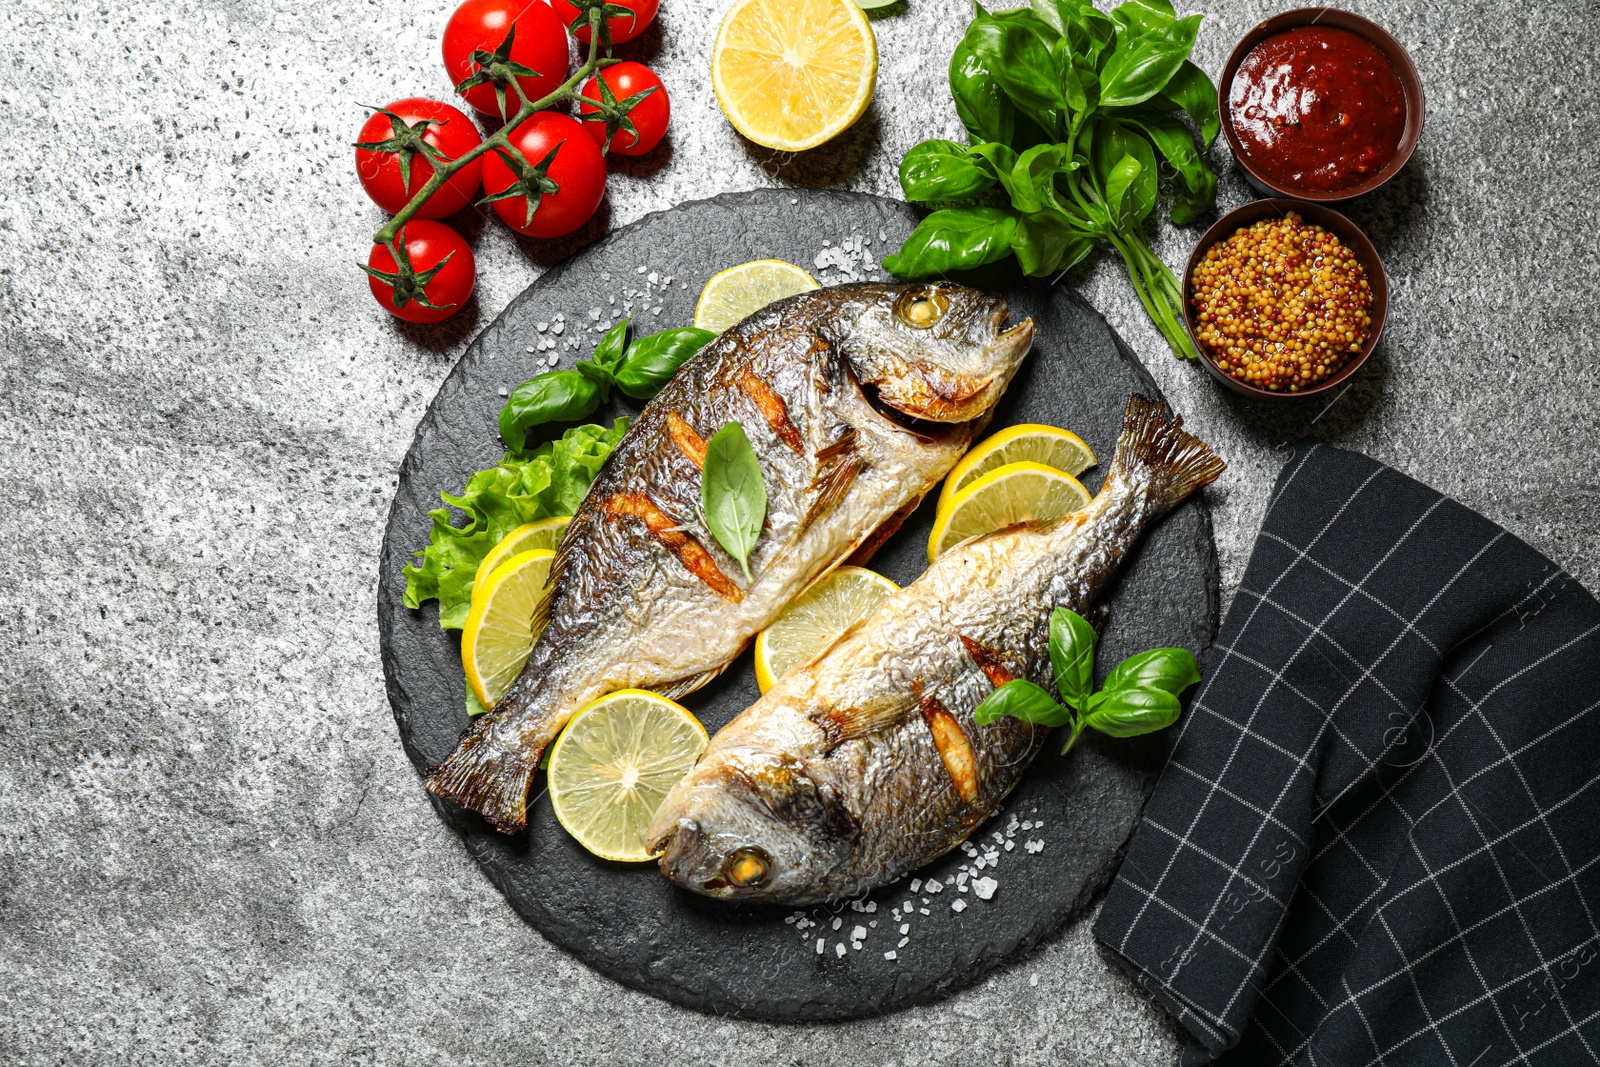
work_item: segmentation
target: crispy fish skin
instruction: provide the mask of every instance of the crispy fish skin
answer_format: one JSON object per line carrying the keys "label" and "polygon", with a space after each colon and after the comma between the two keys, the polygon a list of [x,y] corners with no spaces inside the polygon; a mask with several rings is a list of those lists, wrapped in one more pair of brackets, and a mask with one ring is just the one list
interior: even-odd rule
{"label": "crispy fish skin", "polygon": [[1129,401],[1114,461],[1100,493],[1084,509],[1063,519],[1015,526],[959,545],[808,663],[791,672],[716,735],[695,768],[671,791],[653,821],[647,840],[667,878],[686,889],[725,899],[810,904],[850,896],[893,880],[954,848],[991,815],[1020,779],[1050,731],[1009,718],[978,727],[971,713],[992,690],[1015,676],[1052,687],[1047,614],[1058,605],[1085,612],[1145,528],[1221,473],[1224,463],[1157,403],[1135,394]]}
{"label": "crispy fish skin", "polygon": [[[536,624],[544,627],[521,675],[499,705],[470,725],[454,752],[428,775],[427,787],[512,833],[525,825],[528,790],[543,751],[578,708],[611,691],[640,686],[677,698],[715,677],[790,600],[941,479],[966,448],[1032,346],[1032,320],[1002,332],[1008,309],[1000,298],[954,285],[860,284],[820,290],[779,301],[725,332],[685,366],[636,419],[594,482],[563,538]],[[732,420],[742,424],[760,461],[769,499],[766,525],[749,562],[754,581],[718,546],[699,513],[705,442]],[[908,429],[901,414],[947,424]]]}

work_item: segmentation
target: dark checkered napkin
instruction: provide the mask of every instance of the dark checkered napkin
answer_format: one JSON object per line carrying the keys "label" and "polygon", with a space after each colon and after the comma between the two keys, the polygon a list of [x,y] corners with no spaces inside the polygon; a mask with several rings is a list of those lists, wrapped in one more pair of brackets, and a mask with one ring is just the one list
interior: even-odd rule
{"label": "dark checkered napkin", "polygon": [[1173,756],[1144,813],[1094,931],[1110,955],[1179,1018],[1195,1038],[1182,1064],[1561,1066],[1600,1063],[1600,604],[1560,568],[1480,515],[1364,456],[1320,446],[1297,449],[1279,477],[1248,568],[1208,661]]}

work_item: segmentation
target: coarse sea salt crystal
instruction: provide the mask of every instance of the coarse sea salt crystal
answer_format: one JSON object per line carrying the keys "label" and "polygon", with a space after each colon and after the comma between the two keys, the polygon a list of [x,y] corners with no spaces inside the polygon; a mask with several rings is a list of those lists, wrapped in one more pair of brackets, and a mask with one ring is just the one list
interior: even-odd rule
{"label": "coarse sea salt crystal", "polygon": [[836,931],[840,930],[842,927],[843,921],[841,917],[834,917],[832,924],[832,929]]}
{"label": "coarse sea salt crystal", "polygon": [[931,879],[924,884],[924,890],[930,894],[936,894],[942,891],[944,885],[936,880]]}
{"label": "coarse sea salt crystal", "polygon": [[1015,846],[1015,840],[1007,840],[1004,847],[1005,851],[1009,852],[1013,850]]}
{"label": "coarse sea salt crystal", "polygon": [[549,364],[552,368],[556,365],[559,359],[559,354],[552,353],[548,358]]}
{"label": "coarse sea salt crystal", "polygon": [[899,928],[899,932],[903,935],[909,934],[910,929],[910,923],[903,923]]}
{"label": "coarse sea salt crystal", "polygon": [[889,950],[883,953],[883,958],[886,960],[897,960],[897,950]]}
{"label": "coarse sea salt crystal", "polygon": [[508,390],[506,386],[501,386],[498,390],[499,396],[504,397],[508,396]]}
{"label": "coarse sea salt crystal", "polygon": [[641,275],[646,273],[648,268],[643,265],[641,265],[636,268],[636,273]]}
{"label": "coarse sea salt crystal", "polygon": [[588,316],[590,320],[599,320],[601,313],[601,309],[598,307],[594,307],[588,310]]}
{"label": "coarse sea salt crystal", "polygon": [[853,940],[859,940],[864,939],[867,935],[867,930],[863,925],[855,925],[850,933]]}
{"label": "coarse sea salt crystal", "polygon": [[909,887],[911,892],[914,893],[920,891],[922,884],[922,880],[920,879],[913,879]]}
{"label": "coarse sea salt crystal", "polygon": [[547,331],[550,324],[547,322],[539,322],[535,325],[538,332],[543,333]]}
{"label": "coarse sea salt crystal", "polygon": [[902,937],[897,944],[897,948],[902,948],[906,946],[909,942],[909,937]]}
{"label": "coarse sea salt crystal", "polygon": [[825,938],[818,938],[816,942],[816,954],[823,954],[825,950]]}
{"label": "coarse sea salt crystal", "polygon": [[868,924],[869,928],[876,929],[877,925],[877,920],[869,920]]}
{"label": "coarse sea salt crystal", "polygon": [[1035,974],[1030,976],[1029,983],[1030,987],[1037,987],[1039,979],[1039,975]]}
{"label": "coarse sea salt crystal", "polygon": [[967,903],[965,900],[958,897],[952,903],[951,910],[958,913],[966,909]]}
{"label": "coarse sea salt crystal", "polygon": [[997,888],[998,884],[994,878],[986,878],[976,879],[973,885],[974,892],[980,899],[987,900],[992,898]]}
{"label": "coarse sea salt crystal", "polygon": [[647,284],[650,286],[654,286],[659,282],[660,278],[659,274],[652,270],[647,276]]}
{"label": "coarse sea salt crystal", "polygon": [[847,950],[846,945],[842,942],[838,942],[835,947],[836,955],[841,958],[847,954]]}
{"label": "coarse sea salt crystal", "polygon": [[868,901],[864,910],[869,914],[877,911],[878,906],[876,901]]}
{"label": "coarse sea salt crystal", "polygon": [[926,907],[922,907],[918,909],[919,913],[923,915],[927,915],[931,914],[930,909]]}

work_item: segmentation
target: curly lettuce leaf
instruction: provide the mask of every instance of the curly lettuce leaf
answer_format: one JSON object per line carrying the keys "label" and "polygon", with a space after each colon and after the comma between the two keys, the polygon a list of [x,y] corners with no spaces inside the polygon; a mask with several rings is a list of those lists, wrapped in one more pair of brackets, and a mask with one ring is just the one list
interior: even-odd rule
{"label": "curly lettuce leaf", "polygon": [[[461,495],[440,494],[448,507],[431,511],[432,527],[429,546],[415,553],[422,563],[405,565],[406,588],[404,602],[411,609],[430,599],[439,599],[441,628],[460,630],[465,624],[477,567],[493,546],[515,527],[543,518],[574,514],[599,470],[628,427],[628,418],[617,418],[611,428],[588,424],[567,431],[561,438],[525,452],[507,452],[497,466],[471,475]],[[464,514],[466,522],[459,527],[452,524],[452,508]]]}

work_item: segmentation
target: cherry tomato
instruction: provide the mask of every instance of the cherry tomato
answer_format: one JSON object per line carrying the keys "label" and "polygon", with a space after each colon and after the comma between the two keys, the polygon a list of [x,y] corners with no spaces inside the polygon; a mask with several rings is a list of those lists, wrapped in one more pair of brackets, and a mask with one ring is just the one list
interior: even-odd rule
{"label": "cherry tomato", "polygon": [[[608,0],[631,10],[633,16],[617,15],[607,19],[612,42],[620,43],[632,40],[644,31],[655,18],[659,7],[659,0]],[[586,45],[590,42],[590,31],[587,14],[564,0],[552,0],[552,4],[563,23],[567,25],[575,38]]]}
{"label": "cherry tomato", "polygon": [[[547,4],[531,0],[466,0],[452,15],[444,31],[442,46],[444,63],[455,85],[461,83],[480,69],[471,59],[473,51],[496,52],[514,25],[515,33],[509,59],[539,73],[537,77],[523,76],[516,79],[530,101],[547,96],[561,85],[568,73],[568,42],[561,20]],[[508,118],[514,115],[520,104],[515,92],[507,85],[504,114],[497,101],[495,84],[489,83],[471,87],[463,95],[467,102],[481,113]]]}
{"label": "cherry tomato", "polygon": [[[434,174],[433,166],[424,153],[414,149],[404,153],[409,157],[409,183],[401,181],[401,152],[355,149],[358,178],[371,199],[388,214],[397,214]],[[385,110],[393,113],[407,128],[431,119],[421,139],[453,161],[480,144],[481,136],[465,114],[453,106],[426,98],[406,98],[389,104]],[[480,183],[481,159],[466,164],[430,197],[417,212],[416,217],[435,220],[455,213],[472,201]],[[367,144],[389,143],[399,148],[403,136],[396,134],[391,117],[376,111],[361,128],[358,141]]]}
{"label": "cherry tomato", "polygon": [[[558,149],[545,175],[558,186],[558,191],[542,193],[531,221],[527,214],[527,197],[517,196],[492,202],[492,207],[507,225],[525,235],[541,238],[561,237],[581,227],[595,212],[605,191],[606,167],[599,148],[577,120],[559,112],[543,111],[532,116],[509,134],[510,143],[519,150],[530,165],[537,168],[554,149]],[[497,151],[486,158],[483,175],[485,191],[492,196],[506,191],[519,181],[517,174]]]}
{"label": "cherry tomato", "polygon": [[[437,323],[460,311],[471,295],[475,285],[475,262],[471,249],[461,236],[444,224],[435,221],[412,220],[401,229],[400,237],[413,271],[420,276],[443,263],[442,268],[423,284],[422,292],[433,308],[426,307],[413,297],[402,305],[397,304],[394,284],[369,275],[369,287],[382,308],[404,321],[416,323]],[[398,268],[395,259],[384,244],[373,244],[368,263],[369,268],[390,275],[397,274]]]}
{"label": "cherry tomato", "polygon": [[[597,78],[603,78],[615,98],[619,101],[654,88],[653,92],[637,103],[627,114],[637,132],[637,136],[619,128],[612,140],[610,151],[625,156],[639,156],[648,153],[659,143],[666,131],[670,115],[670,104],[668,95],[659,78],[647,67],[637,62],[625,61],[605,69],[596,77],[591,77],[582,87],[582,95],[589,100],[604,100]],[[603,148],[607,134],[607,124],[598,107],[582,102],[579,112],[585,128]]]}

